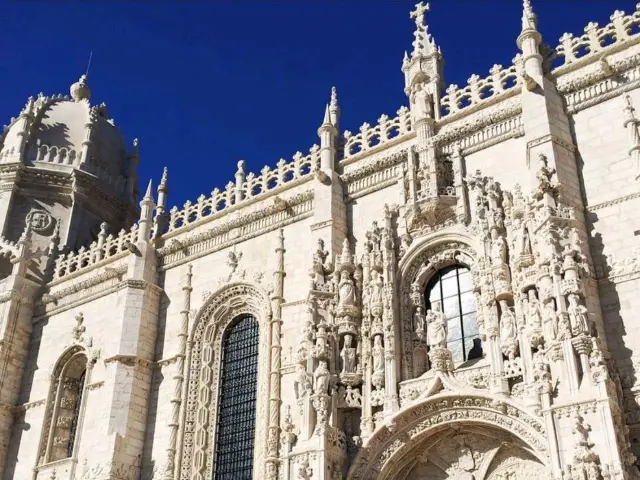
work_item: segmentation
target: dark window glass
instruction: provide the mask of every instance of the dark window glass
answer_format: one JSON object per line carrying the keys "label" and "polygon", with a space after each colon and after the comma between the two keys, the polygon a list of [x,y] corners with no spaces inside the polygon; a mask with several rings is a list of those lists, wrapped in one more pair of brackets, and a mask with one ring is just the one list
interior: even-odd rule
{"label": "dark window glass", "polygon": [[461,362],[482,357],[482,348],[476,320],[476,310],[475,299],[472,292],[471,273],[467,268],[460,266],[454,266],[439,271],[429,283],[425,292],[427,309],[431,309],[433,304],[440,303],[448,324],[448,331],[447,346],[452,353],[454,362]]}
{"label": "dark window glass", "polygon": [[222,344],[222,359],[221,376],[218,403],[218,414],[215,437],[215,453],[213,467],[213,480],[251,480],[253,464],[257,385],[259,332],[258,323],[254,317],[246,316],[237,320],[225,333]]}
{"label": "dark window glass", "polygon": [[84,387],[85,377],[86,371],[82,373],[82,374],[78,382],[78,389],[75,396],[76,400],[71,425],[70,424],[69,440],[67,448],[67,457],[71,457],[73,453],[74,446],[77,433],[77,429],[80,413],[80,409],[82,401],[82,396]]}

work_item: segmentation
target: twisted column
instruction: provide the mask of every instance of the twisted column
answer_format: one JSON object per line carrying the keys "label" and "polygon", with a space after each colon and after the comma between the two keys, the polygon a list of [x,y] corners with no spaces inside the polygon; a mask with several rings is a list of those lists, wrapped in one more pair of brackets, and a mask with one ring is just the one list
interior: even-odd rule
{"label": "twisted column", "polygon": [[164,474],[165,480],[173,480],[176,467],[176,452],[177,438],[179,431],[181,406],[182,402],[185,367],[185,361],[189,323],[190,305],[192,288],[191,284],[192,274],[192,265],[189,264],[184,284],[182,288],[183,294],[183,307],[180,313],[182,322],[180,331],[178,335],[178,348],[176,368],[174,378],[174,392],[171,399],[172,409],[171,419],[168,425],[170,434],[167,450],[167,462]]}
{"label": "twisted column", "polygon": [[279,452],[280,414],[281,366],[281,318],[284,288],[284,279],[286,275],[284,267],[284,236],[282,228],[278,236],[278,245],[276,249],[277,259],[277,267],[274,273],[274,288],[271,298],[272,306],[271,329],[271,358],[270,381],[269,410],[269,423],[267,457],[266,463],[267,479],[272,480],[278,480]]}

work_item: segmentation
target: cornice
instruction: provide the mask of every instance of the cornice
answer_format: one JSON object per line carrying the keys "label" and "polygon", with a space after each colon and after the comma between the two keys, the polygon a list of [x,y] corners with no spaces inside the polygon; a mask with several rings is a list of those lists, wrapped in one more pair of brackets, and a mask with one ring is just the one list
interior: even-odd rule
{"label": "cornice", "polygon": [[159,270],[165,270],[223,249],[235,244],[302,220],[312,215],[313,201],[313,190],[309,189],[285,199],[286,209],[273,202],[268,202],[264,207],[242,214],[241,212],[226,222],[211,225],[208,229],[189,235],[179,236],[173,236],[168,239],[163,237],[161,241],[166,244],[158,249],[159,263]]}

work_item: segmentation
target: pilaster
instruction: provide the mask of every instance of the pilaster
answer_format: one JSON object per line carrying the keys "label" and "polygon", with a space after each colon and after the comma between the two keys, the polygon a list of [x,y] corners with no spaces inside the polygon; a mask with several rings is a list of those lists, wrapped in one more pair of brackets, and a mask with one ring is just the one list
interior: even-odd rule
{"label": "pilaster", "polygon": [[[114,322],[111,334],[114,339],[104,361],[106,366],[105,390],[112,395],[106,434],[109,440],[104,453],[105,463],[124,468],[134,469],[139,468],[144,446],[148,403],[151,384],[156,337],[158,312],[162,291],[157,285],[157,259],[155,250],[147,241],[141,240],[131,247],[133,251],[128,260],[128,270],[122,283],[114,319],[119,319],[119,323]],[[105,478],[110,480],[117,478],[113,468]]]}

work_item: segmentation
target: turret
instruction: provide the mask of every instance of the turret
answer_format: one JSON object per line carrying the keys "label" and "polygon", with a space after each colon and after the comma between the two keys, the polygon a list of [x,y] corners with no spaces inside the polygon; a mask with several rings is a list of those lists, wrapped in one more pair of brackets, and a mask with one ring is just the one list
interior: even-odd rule
{"label": "turret", "polygon": [[155,205],[152,193],[152,180],[150,180],[144,197],[139,204],[141,209],[140,214],[138,234],[138,242],[146,242],[150,239],[151,233],[151,229],[153,218],[153,212]]}
{"label": "turret", "polygon": [[517,45],[522,51],[523,56],[522,60],[525,72],[529,76],[538,81],[543,74],[543,69],[542,65],[543,61],[539,48],[543,38],[537,28],[537,18],[531,6],[530,0],[523,0],[522,29],[520,34],[517,39]]}
{"label": "turret", "polygon": [[[318,135],[320,138],[320,167],[323,172],[327,173],[332,171],[335,169],[336,145],[336,140],[338,133],[338,131],[332,120],[331,108],[327,103],[323,122],[318,130]],[[336,110],[333,111],[337,122],[338,115]]]}

